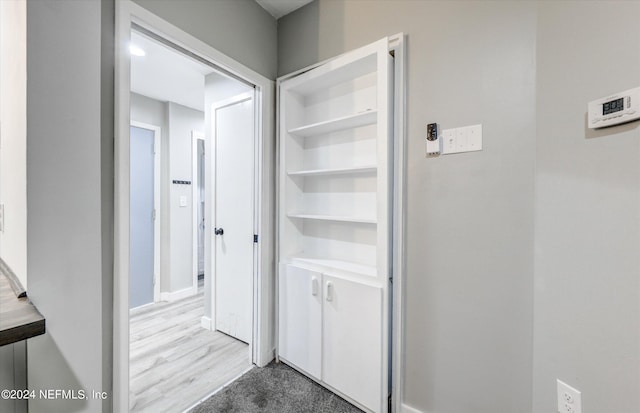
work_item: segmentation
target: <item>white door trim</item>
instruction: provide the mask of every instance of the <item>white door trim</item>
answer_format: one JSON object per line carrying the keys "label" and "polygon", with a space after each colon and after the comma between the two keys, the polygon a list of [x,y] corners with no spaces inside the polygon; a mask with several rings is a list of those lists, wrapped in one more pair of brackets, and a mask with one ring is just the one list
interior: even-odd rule
{"label": "white door trim", "polygon": [[406,137],[406,49],[405,36],[403,32],[389,37],[389,50],[394,52],[394,162],[392,252],[393,281],[392,286],[393,301],[392,308],[392,323],[391,340],[392,344],[391,357],[392,397],[391,412],[398,413],[403,412],[404,378],[405,369],[404,364],[405,329],[404,325],[405,315],[404,306],[406,271],[405,266],[406,180],[406,150],[407,146]]}
{"label": "white door trim", "polygon": [[[274,173],[274,82],[225,55],[216,49],[171,24],[129,0],[116,1],[115,83],[115,113],[114,254],[114,277],[113,410],[123,412],[128,411],[129,395],[129,313],[128,308],[129,286],[129,169],[130,81],[131,58],[129,52],[132,22],[145,28],[255,86],[256,133],[259,138],[259,190],[260,194],[258,260],[258,281],[255,286],[254,303],[258,316],[254,325],[255,349],[253,362],[261,367],[267,364],[274,358],[274,340],[273,327],[276,318],[273,311],[275,288],[273,250],[275,241],[274,234],[273,200],[275,184]],[[211,238],[209,225],[205,230],[205,241]]]}
{"label": "white door trim", "polygon": [[161,240],[161,227],[160,223],[161,209],[161,174],[160,170],[161,166],[161,127],[132,120],[130,121],[131,126],[153,131],[154,133],[154,250],[154,290],[153,299],[154,303],[160,301],[161,297],[161,279],[160,275],[161,267],[161,250],[160,246]]}
{"label": "white door trim", "polygon": [[[193,282],[192,291],[193,295],[197,294],[198,290],[198,229],[200,224],[198,221],[198,202],[199,196],[198,191],[199,185],[198,162],[198,141],[200,140],[205,141],[205,135],[198,131],[193,130],[191,134],[192,136],[192,218],[193,223],[192,264]],[[205,200],[206,198],[206,190],[205,192]]]}

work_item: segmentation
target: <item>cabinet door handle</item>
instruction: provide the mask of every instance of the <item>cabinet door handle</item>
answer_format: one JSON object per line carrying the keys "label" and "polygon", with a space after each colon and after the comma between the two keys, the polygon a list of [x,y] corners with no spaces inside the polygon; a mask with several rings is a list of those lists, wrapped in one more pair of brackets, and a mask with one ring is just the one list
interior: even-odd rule
{"label": "cabinet door handle", "polygon": [[332,282],[327,282],[326,285],[326,300],[328,301],[332,301],[333,299],[333,286]]}
{"label": "cabinet door handle", "polygon": [[317,277],[312,277],[311,288],[311,293],[314,297],[315,296],[318,294],[318,281]]}

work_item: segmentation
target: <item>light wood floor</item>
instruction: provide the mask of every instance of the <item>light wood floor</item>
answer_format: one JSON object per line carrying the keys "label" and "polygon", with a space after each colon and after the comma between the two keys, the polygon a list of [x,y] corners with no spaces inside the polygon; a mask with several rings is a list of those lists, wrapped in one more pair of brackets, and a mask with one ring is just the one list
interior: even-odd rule
{"label": "light wood floor", "polygon": [[130,319],[130,411],[138,413],[180,413],[239,375],[251,366],[249,350],[248,345],[224,334],[203,329],[200,324],[203,313],[203,294],[199,293],[195,296],[172,303],[159,303],[132,312]]}

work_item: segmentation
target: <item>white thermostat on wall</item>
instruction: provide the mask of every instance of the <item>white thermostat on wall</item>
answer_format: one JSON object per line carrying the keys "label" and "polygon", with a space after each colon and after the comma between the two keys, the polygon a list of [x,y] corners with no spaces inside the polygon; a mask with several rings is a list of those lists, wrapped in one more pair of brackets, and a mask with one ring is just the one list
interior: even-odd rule
{"label": "white thermostat on wall", "polygon": [[588,127],[592,129],[603,128],[640,119],[640,87],[589,102],[588,107]]}

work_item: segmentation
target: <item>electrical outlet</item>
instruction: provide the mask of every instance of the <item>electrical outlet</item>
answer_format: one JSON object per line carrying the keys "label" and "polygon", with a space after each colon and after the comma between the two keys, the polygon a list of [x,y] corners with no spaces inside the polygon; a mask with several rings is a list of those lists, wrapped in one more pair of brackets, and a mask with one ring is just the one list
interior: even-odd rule
{"label": "electrical outlet", "polygon": [[558,413],[582,413],[581,396],[581,392],[565,383],[557,379],[557,389]]}

